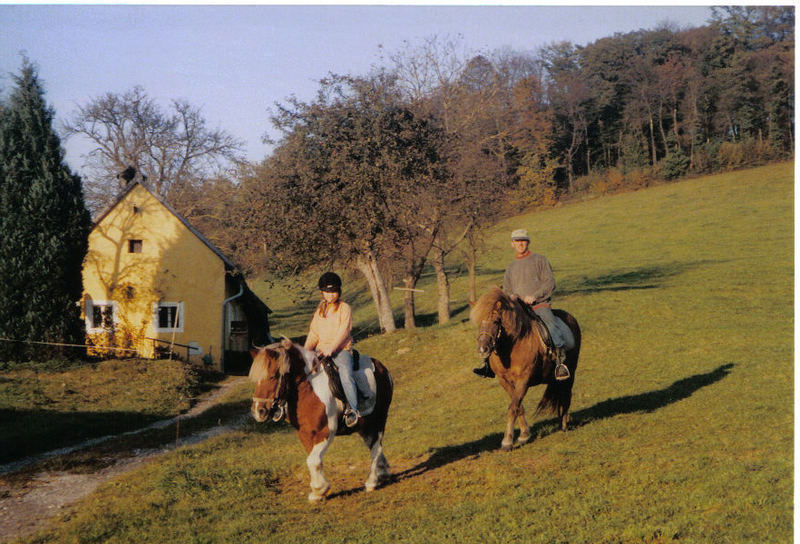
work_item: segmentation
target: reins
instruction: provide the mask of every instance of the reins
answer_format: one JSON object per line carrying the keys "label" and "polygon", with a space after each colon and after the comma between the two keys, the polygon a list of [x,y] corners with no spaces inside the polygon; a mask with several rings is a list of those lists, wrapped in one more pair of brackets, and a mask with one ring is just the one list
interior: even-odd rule
{"label": "reins", "polygon": [[269,412],[275,412],[272,419],[276,422],[283,418],[286,413],[286,406],[287,402],[285,398],[287,388],[285,376],[291,372],[287,372],[285,373],[279,373],[278,382],[275,396],[271,399],[263,397],[252,397],[253,402],[260,403],[269,404],[270,406]]}
{"label": "reins", "polygon": [[[252,401],[256,403],[270,404],[270,412],[276,411],[272,419],[276,422],[283,418],[286,414],[287,410],[286,408],[287,404],[286,396],[288,389],[288,382],[285,377],[291,374],[291,365],[289,371],[283,373],[279,373],[278,378],[278,384],[275,395],[272,399],[264,397],[252,397]],[[307,380],[313,374],[319,371],[321,362],[319,358],[315,356],[315,361],[309,372],[303,371]]]}

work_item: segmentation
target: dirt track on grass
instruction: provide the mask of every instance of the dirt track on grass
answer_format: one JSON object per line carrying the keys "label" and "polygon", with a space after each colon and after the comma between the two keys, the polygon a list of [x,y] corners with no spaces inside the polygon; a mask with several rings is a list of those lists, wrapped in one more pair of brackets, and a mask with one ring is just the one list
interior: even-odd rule
{"label": "dirt track on grass", "polygon": [[[0,479],[0,538],[4,542],[26,537],[46,527],[61,513],[67,510],[78,501],[89,495],[101,484],[138,467],[175,448],[176,440],[158,447],[131,451],[129,455],[115,461],[109,466],[86,473],[72,473],[65,471],[43,471],[35,473],[23,486],[11,485]],[[199,402],[185,414],[171,419],[158,422],[147,427],[122,434],[131,435],[154,429],[163,428],[182,420],[198,416],[221,401],[232,387],[248,378],[240,377],[228,381]],[[116,437],[109,436],[87,441],[74,446],[38,455],[0,466],[0,478],[8,477],[32,464],[93,446]],[[243,414],[240,418],[224,425],[217,425],[205,430],[181,437],[176,445],[183,446],[197,443],[235,428],[245,420],[248,414]]]}

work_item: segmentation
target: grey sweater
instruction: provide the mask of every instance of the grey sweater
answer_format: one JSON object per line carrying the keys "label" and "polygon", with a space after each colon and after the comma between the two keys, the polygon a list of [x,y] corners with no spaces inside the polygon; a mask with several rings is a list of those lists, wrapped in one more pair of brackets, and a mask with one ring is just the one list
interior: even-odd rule
{"label": "grey sweater", "polygon": [[513,261],[506,270],[503,283],[503,291],[509,294],[514,294],[522,298],[530,295],[535,298],[535,305],[549,300],[554,292],[556,284],[552,268],[547,258],[539,254],[531,253],[525,257]]}

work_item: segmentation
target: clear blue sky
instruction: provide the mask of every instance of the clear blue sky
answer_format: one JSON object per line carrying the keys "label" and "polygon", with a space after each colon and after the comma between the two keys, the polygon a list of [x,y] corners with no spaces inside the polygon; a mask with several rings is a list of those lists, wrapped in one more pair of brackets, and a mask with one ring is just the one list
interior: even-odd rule
{"label": "clear blue sky", "polygon": [[[518,51],[531,51],[560,40],[583,45],[615,33],[653,28],[668,21],[681,27],[707,25],[712,9],[695,5],[659,6],[602,6],[382,5],[257,5],[223,6],[184,5],[172,6],[144,5],[0,5],[0,90],[5,95],[12,84],[7,74],[19,72],[22,50],[39,68],[49,102],[55,109],[59,121],[69,116],[77,106],[107,92],[123,93],[138,84],[158,100],[182,98],[200,107],[210,126],[222,128],[245,141],[248,159],[262,160],[270,150],[260,139],[270,129],[269,108],[293,94],[303,100],[312,100],[318,80],[330,72],[363,75],[380,62],[380,45],[388,54],[399,49],[404,41],[420,45],[425,37],[462,37],[461,43],[470,51],[490,51],[506,46]],[[73,139],[65,143],[68,165],[79,173],[86,144]]]}

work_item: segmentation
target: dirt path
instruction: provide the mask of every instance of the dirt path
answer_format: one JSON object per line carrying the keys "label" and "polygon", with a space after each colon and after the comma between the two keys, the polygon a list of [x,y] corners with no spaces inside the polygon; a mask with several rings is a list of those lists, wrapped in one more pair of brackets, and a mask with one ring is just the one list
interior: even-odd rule
{"label": "dirt path", "polygon": [[[62,511],[93,492],[100,484],[134,469],[177,446],[173,442],[157,448],[134,451],[131,456],[118,460],[108,467],[89,473],[78,474],[61,471],[36,473],[22,490],[0,483],[0,538],[4,542],[28,536],[45,527]],[[38,455],[5,465],[0,466],[0,475],[10,474],[36,462],[66,454],[98,444],[115,437],[108,436],[90,440],[74,446]],[[185,414],[179,416],[181,420],[197,416],[220,402],[231,388],[248,378],[242,377],[226,381],[217,389],[199,402]],[[231,430],[243,422],[248,415],[244,415],[236,421],[180,438],[180,446],[191,445]],[[169,426],[177,421],[178,417],[155,423],[147,427],[122,434],[129,435]]]}

